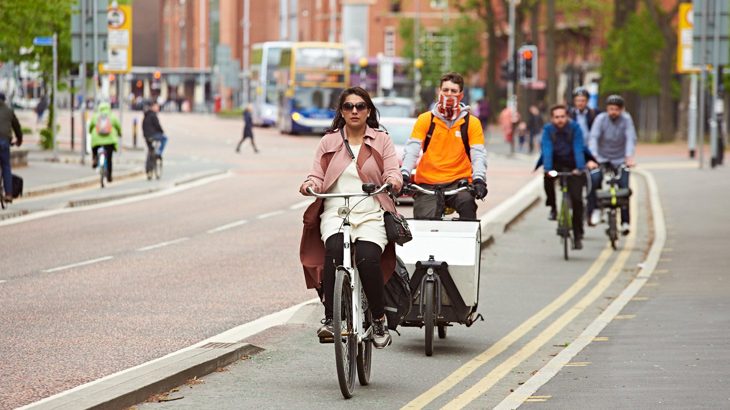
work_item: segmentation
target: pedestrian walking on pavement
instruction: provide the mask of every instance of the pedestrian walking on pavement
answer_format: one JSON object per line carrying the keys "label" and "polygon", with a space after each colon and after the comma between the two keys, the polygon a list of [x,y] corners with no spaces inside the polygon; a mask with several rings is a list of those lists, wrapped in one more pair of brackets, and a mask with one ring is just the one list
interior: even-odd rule
{"label": "pedestrian walking on pavement", "polygon": [[245,108],[243,112],[243,118],[244,124],[243,135],[241,139],[238,143],[236,148],[236,152],[240,153],[241,146],[246,139],[250,139],[254,152],[258,153],[259,151],[256,146],[254,140],[253,130],[252,115],[252,105],[248,104]]}
{"label": "pedestrian walking on pavement", "polygon": [[121,125],[118,119],[111,111],[111,105],[107,102],[103,102],[98,105],[97,110],[90,121],[88,130],[91,135],[92,157],[92,168],[98,167],[98,149],[103,146],[107,156],[108,176],[107,181],[112,182],[112,176],[113,152],[118,150],[118,141],[121,135]]}
{"label": "pedestrian walking on pavement", "polygon": [[39,125],[42,121],[45,112],[48,106],[48,99],[46,95],[43,95],[36,106],[34,111],[36,112],[37,116],[37,122]]}
{"label": "pedestrian walking on pavement", "polygon": [[[367,91],[359,87],[345,89],[340,96],[332,125],[318,145],[312,169],[300,188],[302,195],[308,195],[307,187],[319,193],[361,192],[363,183],[373,183],[379,186],[388,183],[392,185],[393,192],[399,192],[403,183],[394,146],[388,134],[380,130],[377,111]],[[386,325],[384,303],[384,284],[394,271],[396,258],[394,243],[387,240],[384,222],[384,211],[395,212],[395,204],[392,198],[386,195],[364,197],[352,207],[349,218],[352,228],[352,239],[357,257],[357,266],[373,317],[374,337],[373,345],[377,348],[384,348],[392,341]],[[335,333],[332,323],[336,265],[342,265],[343,235],[340,231],[343,221],[341,210],[345,200],[341,198],[318,199],[306,209],[303,219],[304,226],[300,248],[300,257],[304,270],[307,287],[319,289],[325,309],[325,317],[317,333],[320,339],[332,338]]]}
{"label": "pedestrian walking on pavement", "polygon": [[541,112],[537,105],[532,105],[529,109],[528,125],[529,131],[529,152],[531,155],[534,151],[534,142],[537,137],[541,134],[544,123],[543,117]]}
{"label": "pedestrian walking on pavement", "polygon": [[14,133],[16,140],[15,145],[19,147],[22,143],[23,138],[22,129],[18,120],[14,112],[10,106],[6,104],[6,97],[4,93],[0,92],[0,168],[2,172],[3,185],[5,193],[0,192],[0,195],[4,195],[5,202],[12,202],[13,198],[12,172],[10,158],[10,147],[12,144],[12,133]]}

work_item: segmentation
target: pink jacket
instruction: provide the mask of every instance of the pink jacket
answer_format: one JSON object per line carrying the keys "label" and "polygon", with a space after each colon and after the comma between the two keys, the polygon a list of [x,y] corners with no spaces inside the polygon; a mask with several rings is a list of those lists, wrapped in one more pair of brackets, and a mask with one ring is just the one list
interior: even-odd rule
{"label": "pink jacket", "polygon": [[[368,127],[356,163],[360,179],[364,182],[373,183],[379,186],[389,182],[394,186],[394,192],[399,191],[403,182],[395,149],[391,139],[385,132]],[[320,224],[320,216],[323,211],[324,199],[318,199],[305,210],[303,218],[303,231],[300,246],[300,258],[304,271],[307,288],[319,288],[322,277],[325,253],[324,243],[321,239]],[[327,134],[321,139],[315,155],[314,163],[307,179],[314,181],[317,192],[326,192],[330,189],[352,160],[339,132]],[[394,243],[387,243],[381,262],[385,284],[395,268],[395,250]],[[376,198],[384,210],[395,212],[395,203],[386,195],[377,195]]]}

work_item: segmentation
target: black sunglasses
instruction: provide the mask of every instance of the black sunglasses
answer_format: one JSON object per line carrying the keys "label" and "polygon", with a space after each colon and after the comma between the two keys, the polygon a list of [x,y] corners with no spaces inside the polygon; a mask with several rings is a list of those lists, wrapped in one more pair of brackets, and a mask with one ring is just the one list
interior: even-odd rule
{"label": "black sunglasses", "polygon": [[358,112],[366,110],[368,107],[366,103],[364,102],[359,102],[355,104],[354,104],[350,102],[346,102],[342,104],[342,109],[348,111],[352,111],[354,107]]}

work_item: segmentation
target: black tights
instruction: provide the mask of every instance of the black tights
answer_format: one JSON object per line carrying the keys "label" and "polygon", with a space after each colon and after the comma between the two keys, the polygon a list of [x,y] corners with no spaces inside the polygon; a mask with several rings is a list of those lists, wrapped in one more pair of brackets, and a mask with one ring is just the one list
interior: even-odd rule
{"label": "black tights", "polygon": [[[355,255],[355,261],[373,318],[381,318],[384,314],[384,286],[382,270],[380,265],[382,253],[381,247],[373,242],[358,240],[354,243]],[[329,237],[325,243],[326,251],[324,264],[323,281],[325,317],[332,318],[333,314],[333,301],[336,267],[342,264],[343,256],[343,234],[339,233]]]}

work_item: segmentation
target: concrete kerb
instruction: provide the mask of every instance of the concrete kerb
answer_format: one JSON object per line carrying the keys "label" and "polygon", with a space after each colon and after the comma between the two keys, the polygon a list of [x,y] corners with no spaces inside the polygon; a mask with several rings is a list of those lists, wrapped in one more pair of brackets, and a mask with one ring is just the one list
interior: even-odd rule
{"label": "concrete kerb", "polygon": [[[99,175],[86,177],[70,181],[45,185],[37,187],[24,193],[23,197],[31,198],[70,190],[85,188],[97,185],[99,184]],[[128,171],[117,171],[115,178],[118,182],[119,180],[132,179],[144,175],[146,172],[139,170],[130,170]]]}
{"label": "concrete kerb", "polygon": [[[23,407],[20,409],[66,409],[89,408],[94,409],[117,408],[133,405],[144,401],[152,395],[166,392],[185,383],[190,378],[202,377],[247,355],[258,353],[264,349],[242,342],[246,338],[276,326],[291,324],[309,323],[319,310],[319,300],[315,298],[234,328],[171,354],[77,387]],[[487,213],[482,220],[482,244],[488,244],[495,240],[511,224],[540,199],[541,178],[535,178],[522,188],[514,195]],[[191,177],[194,181],[206,176]]]}

